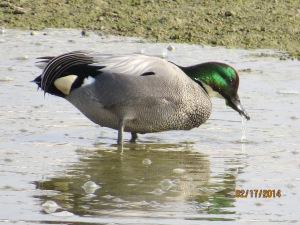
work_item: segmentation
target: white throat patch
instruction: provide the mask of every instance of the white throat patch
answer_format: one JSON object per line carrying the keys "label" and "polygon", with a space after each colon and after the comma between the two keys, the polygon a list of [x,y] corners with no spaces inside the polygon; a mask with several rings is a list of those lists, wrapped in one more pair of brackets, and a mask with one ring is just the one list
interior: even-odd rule
{"label": "white throat patch", "polygon": [[200,81],[203,86],[208,94],[210,98],[211,97],[217,97],[223,99],[225,98],[217,92],[213,90],[210,86],[201,81]]}

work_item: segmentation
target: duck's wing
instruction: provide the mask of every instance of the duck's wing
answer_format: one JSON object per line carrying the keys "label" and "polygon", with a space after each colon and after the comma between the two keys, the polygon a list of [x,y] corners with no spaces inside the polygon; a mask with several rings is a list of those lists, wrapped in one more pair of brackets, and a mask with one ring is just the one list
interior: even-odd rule
{"label": "duck's wing", "polygon": [[92,87],[92,92],[97,95],[94,99],[101,99],[101,104],[108,108],[121,105],[125,105],[133,108],[137,105],[141,106],[150,107],[161,104],[168,104],[171,108],[171,105],[181,104],[185,101],[189,101],[193,98],[191,93],[196,93],[201,92],[205,95],[204,91],[181,70],[176,65],[172,64],[161,58],[135,54],[127,55],[105,55],[95,53],[97,54],[90,54],[95,61],[94,65],[98,67],[103,67],[99,76],[95,77],[94,85],[87,87],[83,87],[81,90],[85,89],[86,92],[90,92]]}
{"label": "duck's wing", "polygon": [[[126,79],[135,79],[132,77],[147,77],[153,75],[159,75],[161,79],[165,79],[172,74],[184,73],[174,65],[173,65],[162,59],[138,54],[103,54],[85,51],[74,51],[55,57],[41,57],[39,62],[46,64],[46,66],[42,74],[34,80],[45,92],[59,96],[64,97],[70,93],[74,89],[90,83],[91,78],[95,78],[99,76],[103,73],[107,75],[117,74],[122,77],[126,76]],[[143,80],[147,82],[148,78]]]}

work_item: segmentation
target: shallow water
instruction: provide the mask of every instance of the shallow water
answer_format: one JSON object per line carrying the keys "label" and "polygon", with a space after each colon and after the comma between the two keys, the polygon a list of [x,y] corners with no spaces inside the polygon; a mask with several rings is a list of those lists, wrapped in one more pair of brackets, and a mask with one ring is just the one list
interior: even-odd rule
{"label": "shallow water", "polygon": [[[142,39],[134,38],[106,37],[92,34],[88,37],[82,37],[79,30],[48,29],[31,36],[29,31],[7,30],[0,38],[0,57],[1,61],[0,74],[0,140],[1,144],[0,153],[0,222],[7,224],[19,223],[33,224],[198,224],[207,221],[217,224],[228,220],[232,223],[247,224],[255,222],[259,224],[300,222],[299,209],[300,195],[299,123],[300,114],[299,93],[300,81],[299,77],[300,61],[281,61],[277,58],[250,58],[250,54],[275,53],[271,50],[249,50],[181,44],[173,44],[175,51],[169,52],[167,43],[143,43]],[[140,135],[137,144],[125,144],[123,154],[116,147],[117,132],[111,129],[99,127],[88,120],[65,100],[36,91],[36,85],[29,82],[42,72],[34,66],[37,56],[55,55],[69,51],[85,49],[103,52],[122,53],[142,52],[163,57],[178,64],[186,66],[207,61],[221,61],[229,64],[238,70],[251,69],[251,72],[240,72],[240,83],[239,94],[243,105],[252,119],[245,123],[246,137],[242,140],[242,125],[240,115],[226,106],[224,100],[213,99],[213,112],[209,120],[199,128],[188,131],[173,131]],[[273,190],[276,195],[280,189],[281,197],[250,197],[250,190]],[[82,186],[90,180],[100,186],[96,189],[90,188],[85,190]],[[247,198],[236,197],[236,190],[249,190]],[[45,207],[46,201],[53,201],[60,207]],[[125,134],[125,140],[130,139],[130,134]]]}

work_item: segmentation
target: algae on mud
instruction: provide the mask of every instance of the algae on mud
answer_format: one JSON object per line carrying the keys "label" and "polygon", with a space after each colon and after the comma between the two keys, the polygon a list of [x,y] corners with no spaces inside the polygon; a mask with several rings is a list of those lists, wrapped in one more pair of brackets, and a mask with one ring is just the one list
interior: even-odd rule
{"label": "algae on mud", "polygon": [[12,28],[36,30],[41,30],[45,28],[77,28],[87,30],[93,30],[102,34],[108,34],[124,36],[136,36],[154,39],[158,42],[175,42],[210,45],[219,45],[228,47],[255,48],[266,48],[286,51],[292,56],[300,57],[300,11],[299,0],[187,0],[105,0],[68,0],[64,1],[54,0],[43,0],[39,1],[31,0],[11,0],[0,2],[0,25],[6,28]]}

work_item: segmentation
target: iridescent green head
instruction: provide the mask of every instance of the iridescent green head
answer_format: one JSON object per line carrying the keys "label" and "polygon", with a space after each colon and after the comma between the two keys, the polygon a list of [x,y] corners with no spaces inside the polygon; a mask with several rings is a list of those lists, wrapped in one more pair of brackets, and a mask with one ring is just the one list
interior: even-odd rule
{"label": "iridescent green head", "polygon": [[205,90],[210,97],[217,97],[224,98],[227,106],[229,106],[238,112],[248,120],[251,118],[249,116],[242,106],[238,95],[239,79],[238,73],[235,69],[228,65],[223,63],[215,62],[206,62],[208,63],[199,64],[194,66],[188,67],[180,67],[186,74],[200,84]]}

